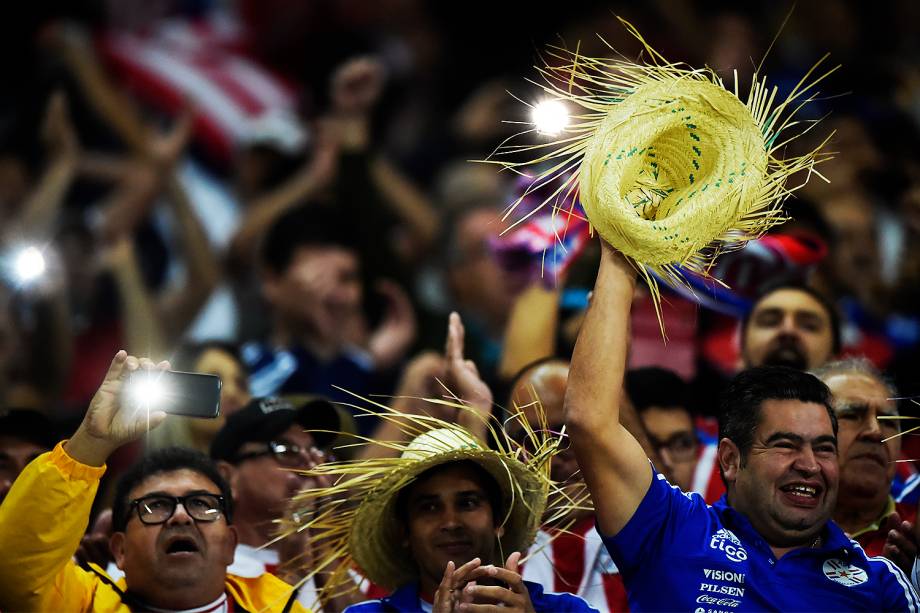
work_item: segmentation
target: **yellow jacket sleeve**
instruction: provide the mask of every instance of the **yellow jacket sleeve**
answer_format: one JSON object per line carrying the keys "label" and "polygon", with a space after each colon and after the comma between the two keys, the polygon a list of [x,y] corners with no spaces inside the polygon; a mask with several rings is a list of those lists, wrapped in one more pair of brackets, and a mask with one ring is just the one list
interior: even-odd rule
{"label": "yellow jacket sleeve", "polygon": [[28,465],[15,481],[0,509],[0,611],[85,611],[91,608],[94,594],[99,584],[98,579],[77,566],[72,560],[87,526],[92,503],[105,467],[92,467],[79,463],[64,452],[63,443],[59,443],[53,450],[40,456]]}

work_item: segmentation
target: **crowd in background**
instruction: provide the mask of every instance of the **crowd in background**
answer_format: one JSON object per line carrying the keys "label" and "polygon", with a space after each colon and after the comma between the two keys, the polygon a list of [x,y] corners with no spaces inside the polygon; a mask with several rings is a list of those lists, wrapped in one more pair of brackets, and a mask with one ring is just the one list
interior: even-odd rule
{"label": "crowd in background", "polygon": [[[712,450],[717,397],[729,378],[744,367],[775,363],[811,371],[834,358],[863,357],[895,385],[900,415],[919,416],[920,310],[920,92],[920,6],[906,1],[878,6],[840,0],[799,4],[785,23],[789,5],[675,1],[611,4],[578,2],[552,7],[507,3],[244,1],[49,3],[5,24],[6,84],[0,102],[0,394],[5,408],[36,411],[45,450],[74,431],[117,350],[171,362],[173,368],[221,376],[221,417],[213,421],[175,418],[109,460],[111,480],[150,449],[180,445],[208,452],[219,429],[255,399],[283,395],[298,407],[306,394],[352,404],[367,396],[407,413],[428,410],[411,398],[440,397],[453,385],[494,401],[496,417],[535,389],[549,412],[562,400],[565,374],[601,254],[595,240],[582,246],[551,280],[541,274],[541,254],[508,256],[505,211],[523,193],[522,180],[481,161],[526,122],[541,93],[528,82],[548,44],[578,45],[584,55],[637,57],[640,48],[613,16],[628,19],[665,58],[711,68],[744,91],[768,47],[762,73],[788,91],[824,52],[843,67],[821,84],[821,97],[802,111],[807,118],[823,118],[806,142],[834,133],[827,148],[835,154],[787,204],[790,221],[747,250],[725,256],[715,271],[733,290],[699,301],[685,291],[662,290],[664,343],[650,296],[640,288],[633,303],[631,349],[625,390],[636,410],[647,448],[673,481],[714,501],[721,492]],[[387,437],[386,423],[339,404],[337,424],[361,435]],[[920,458],[920,446],[906,433],[894,459]],[[94,521],[111,505],[113,482],[99,490]],[[902,462],[894,481],[909,489],[915,466]],[[1,487],[4,494],[15,476],[16,458],[8,457]],[[563,482],[574,472],[563,453],[554,467]],[[557,581],[560,590],[576,592],[580,574]],[[302,482],[278,485],[281,498],[293,494]],[[788,314],[801,308],[816,313],[817,322]],[[256,547],[269,535],[256,532],[247,544]],[[448,313],[461,315],[451,329]]]}

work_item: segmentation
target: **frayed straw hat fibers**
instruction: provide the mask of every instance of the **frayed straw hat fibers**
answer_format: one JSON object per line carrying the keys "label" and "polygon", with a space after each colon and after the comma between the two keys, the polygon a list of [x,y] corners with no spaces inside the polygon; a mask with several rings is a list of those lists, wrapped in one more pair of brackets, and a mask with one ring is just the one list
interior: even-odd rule
{"label": "frayed straw hat fibers", "polygon": [[[373,405],[373,411],[359,404],[347,405],[358,411],[375,415],[396,425],[404,435],[403,441],[381,441],[366,439],[358,445],[372,444],[390,449],[390,456],[325,463],[302,473],[311,477],[331,480],[331,486],[302,490],[292,501],[299,521],[283,523],[280,539],[296,531],[310,529],[313,543],[322,543],[323,554],[310,565],[310,574],[327,573],[323,591],[328,595],[342,594],[354,588],[347,572],[354,562],[373,583],[392,589],[418,579],[418,570],[403,542],[396,510],[398,493],[428,469],[451,462],[473,461],[494,477],[503,498],[503,516],[495,518],[502,528],[497,555],[504,557],[515,551],[526,553],[543,521],[567,527],[570,511],[591,508],[587,490],[565,488],[550,479],[551,458],[558,452],[562,437],[550,431],[538,398],[523,408],[515,406],[504,424],[480,414],[455,398],[425,399],[430,403],[457,409],[457,421],[447,421],[427,415],[402,414],[381,403],[357,397],[362,403]],[[493,442],[492,448],[456,422],[484,424],[484,438]],[[512,439],[509,430],[523,433]]]}
{"label": "frayed straw hat fibers", "polygon": [[412,483],[419,475],[432,468],[454,462],[472,461],[487,471],[495,480],[501,492],[506,516],[498,518],[505,531],[499,540],[500,550],[507,553],[518,551],[525,553],[533,541],[543,516],[549,490],[548,484],[519,461],[483,447],[465,431],[457,428],[441,428],[422,434],[411,442],[401,456],[400,466],[381,482],[379,488],[368,495],[359,508],[351,530],[350,547],[354,560],[374,583],[393,589],[418,578],[416,566],[402,542],[403,538],[397,515],[396,502],[399,492]]}
{"label": "frayed straw hat fibers", "polygon": [[[740,248],[786,218],[780,209],[783,201],[817,172],[814,165],[831,157],[821,151],[827,139],[812,151],[798,156],[782,157],[787,145],[818,122],[795,119],[796,112],[816,97],[815,85],[836,69],[812,77],[827,55],[814,65],[784,100],[777,101],[777,90],[756,72],[746,102],[739,99],[736,73],[734,91],[727,90],[717,73],[668,62],[645,42],[632,25],[620,19],[628,31],[640,41],[649,57],[646,65],[619,58],[589,58],[564,48],[551,47],[547,63],[538,69],[545,82],[537,84],[551,97],[581,111],[554,141],[531,144],[502,144],[488,161],[518,172],[531,165],[538,169],[531,192],[555,181],[560,184],[544,202],[559,212],[571,215],[578,197],[591,224],[605,240],[630,259],[648,283],[657,306],[660,297],[652,272],[670,283],[682,283],[684,270],[705,275],[719,253]],[[801,185],[786,186],[786,178],[803,170]],[[508,217],[528,193],[508,208]]]}

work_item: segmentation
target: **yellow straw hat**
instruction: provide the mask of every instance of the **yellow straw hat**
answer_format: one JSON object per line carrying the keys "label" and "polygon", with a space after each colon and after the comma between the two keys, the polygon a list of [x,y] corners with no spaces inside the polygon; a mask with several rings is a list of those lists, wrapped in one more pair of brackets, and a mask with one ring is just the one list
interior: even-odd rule
{"label": "yellow straw hat", "polygon": [[[303,473],[308,476],[329,478],[334,483],[327,487],[302,490],[294,499],[294,505],[304,511],[297,513],[297,522],[286,522],[278,539],[297,531],[309,529],[315,543],[323,543],[323,554],[310,565],[310,574],[327,573],[324,590],[328,594],[344,593],[349,590],[348,571],[353,563],[375,584],[392,589],[418,579],[418,569],[403,541],[396,504],[399,493],[429,469],[452,462],[473,461],[494,478],[502,497],[501,516],[495,518],[502,531],[498,541],[501,559],[515,551],[527,552],[542,521],[556,521],[570,510],[586,508],[589,503],[585,492],[571,493],[550,480],[550,464],[563,438],[548,429],[541,409],[536,408],[538,419],[528,421],[520,408],[508,419],[519,423],[524,432],[513,439],[495,419],[481,416],[461,402],[447,399],[427,400],[468,412],[485,423],[488,438],[494,443],[492,448],[455,423],[424,415],[401,414],[382,404],[363,399],[374,406],[375,414],[398,425],[407,437],[402,442],[366,440],[364,444],[382,445],[391,449],[391,457],[325,463]],[[358,410],[372,412],[358,405],[349,405]]]}
{"label": "yellow straw hat", "polygon": [[516,551],[525,553],[532,542],[541,522],[549,491],[548,483],[516,459],[484,447],[464,430],[457,428],[440,428],[420,435],[410,443],[400,457],[400,465],[360,504],[350,534],[350,549],[355,562],[375,584],[394,589],[418,578],[418,571],[408,549],[402,545],[403,534],[397,514],[396,501],[399,493],[425,471],[448,463],[470,461],[485,469],[493,478],[500,488],[505,516],[497,519],[505,530],[499,540],[500,550],[506,554]]}
{"label": "yellow straw hat", "polygon": [[[642,39],[633,26],[619,20],[642,43],[651,61],[646,66],[625,60],[583,57],[579,52],[553,47],[549,54],[555,63],[538,68],[546,83],[538,84],[552,99],[582,110],[553,142],[500,146],[489,161],[521,173],[522,166],[540,165],[531,191],[561,179],[558,189],[544,203],[571,214],[577,194],[591,224],[605,240],[627,257],[647,280],[658,307],[658,290],[652,272],[672,283],[682,283],[682,270],[705,275],[719,253],[739,248],[785,218],[781,210],[782,201],[807,181],[815,164],[831,157],[819,151],[824,144],[798,157],[781,157],[786,145],[817,123],[813,121],[794,121],[794,114],[817,95],[814,86],[837,68],[811,78],[821,59],[783,101],[777,101],[777,89],[756,73],[746,102],[738,97],[737,72],[733,92],[712,69],[697,70],[668,62]],[[803,184],[786,187],[786,177],[804,170]],[[505,217],[511,215],[518,202],[511,205]]]}

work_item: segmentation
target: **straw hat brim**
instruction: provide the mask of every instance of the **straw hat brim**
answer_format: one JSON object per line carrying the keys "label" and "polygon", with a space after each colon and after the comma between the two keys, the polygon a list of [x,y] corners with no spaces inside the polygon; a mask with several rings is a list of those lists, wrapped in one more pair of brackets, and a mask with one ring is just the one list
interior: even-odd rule
{"label": "straw hat brim", "polygon": [[488,449],[463,448],[436,454],[423,460],[405,459],[405,466],[393,471],[362,503],[356,514],[349,536],[349,547],[355,561],[368,579],[380,586],[393,589],[418,579],[418,569],[407,548],[403,545],[404,535],[397,516],[396,502],[399,492],[414,481],[420,474],[439,465],[462,461],[471,461],[479,465],[494,478],[502,494],[504,515],[494,519],[504,528],[504,534],[499,539],[500,555],[507,555],[515,551],[525,552],[533,541],[547,503],[549,484],[520,462]]}

